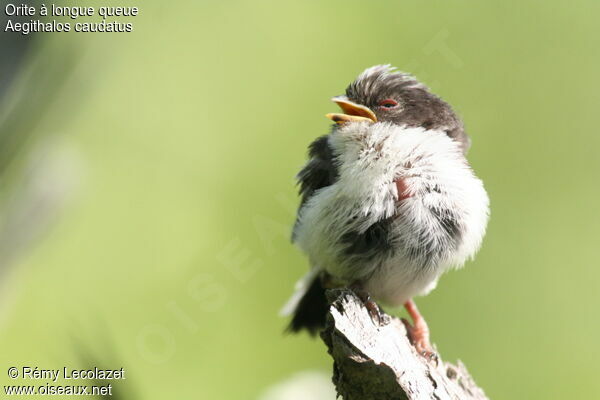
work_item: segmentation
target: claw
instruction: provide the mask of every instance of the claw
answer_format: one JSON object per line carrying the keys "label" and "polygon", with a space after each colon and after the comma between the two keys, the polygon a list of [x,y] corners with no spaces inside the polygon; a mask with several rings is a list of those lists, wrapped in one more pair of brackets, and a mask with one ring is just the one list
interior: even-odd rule
{"label": "claw", "polygon": [[350,288],[360,299],[363,303],[367,309],[374,323],[378,326],[382,326],[386,325],[389,321],[385,317],[380,308],[375,301],[373,301],[369,293],[356,284],[352,284]]}
{"label": "claw", "polygon": [[433,347],[430,342],[429,329],[424,319],[419,312],[412,300],[405,303],[405,307],[413,321],[412,325],[407,319],[403,318],[401,320],[406,329],[408,338],[415,348],[416,351],[422,356],[430,361],[434,361],[437,365],[439,362],[439,356]]}
{"label": "claw", "polygon": [[365,302],[364,302],[367,309],[372,319],[373,320],[380,326],[384,325],[383,314],[382,316],[381,310],[377,304],[369,297],[369,299]]}

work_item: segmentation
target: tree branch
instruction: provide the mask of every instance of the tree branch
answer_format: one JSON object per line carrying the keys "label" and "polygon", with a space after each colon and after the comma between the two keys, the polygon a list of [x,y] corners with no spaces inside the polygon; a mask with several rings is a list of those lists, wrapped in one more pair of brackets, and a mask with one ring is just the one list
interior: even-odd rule
{"label": "tree branch", "polygon": [[482,389],[477,386],[461,362],[456,365],[445,363],[440,358],[438,362],[428,361],[417,353],[407,338],[405,328],[401,321],[397,318],[384,314],[385,325],[379,326],[373,322],[369,313],[363,303],[352,291],[345,289],[328,290],[330,306],[326,328],[321,335],[334,361],[334,370],[333,381],[339,394],[344,400],[417,399],[431,399],[444,400],[448,399],[477,400],[487,399]]}

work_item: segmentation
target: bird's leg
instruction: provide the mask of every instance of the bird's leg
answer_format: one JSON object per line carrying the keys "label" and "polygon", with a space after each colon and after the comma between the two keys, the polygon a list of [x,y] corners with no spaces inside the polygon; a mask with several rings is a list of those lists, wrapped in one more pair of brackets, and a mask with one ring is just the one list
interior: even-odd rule
{"label": "bird's leg", "polygon": [[376,324],[381,326],[385,324],[385,320],[379,307],[372,299],[370,295],[363,287],[359,282],[353,282],[349,287],[360,299],[363,303],[367,309],[372,319]]}
{"label": "bird's leg", "polygon": [[413,300],[411,299],[404,304],[405,308],[413,321],[412,326],[409,321],[403,318],[402,321],[406,328],[409,340],[414,346],[418,353],[429,359],[437,361],[438,357],[430,342],[430,335],[428,326],[425,320],[419,312]]}

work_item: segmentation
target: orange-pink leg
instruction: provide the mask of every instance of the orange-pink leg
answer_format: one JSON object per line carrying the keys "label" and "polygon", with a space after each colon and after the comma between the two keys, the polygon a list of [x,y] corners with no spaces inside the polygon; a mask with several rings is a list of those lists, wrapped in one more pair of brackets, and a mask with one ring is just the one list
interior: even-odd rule
{"label": "orange-pink leg", "polygon": [[411,299],[404,304],[405,308],[413,321],[412,326],[409,321],[403,318],[402,321],[406,328],[409,339],[414,346],[418,353],[430,359],[436,359],[437,355],[430,342],[430,336],[429,329],[426,322],[420,313],[413,300]]}

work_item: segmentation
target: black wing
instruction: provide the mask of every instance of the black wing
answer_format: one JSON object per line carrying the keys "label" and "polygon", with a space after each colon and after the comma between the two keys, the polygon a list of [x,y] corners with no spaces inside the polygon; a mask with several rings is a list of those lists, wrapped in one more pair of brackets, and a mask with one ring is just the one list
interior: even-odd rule
{"label": "black wing", "polygon": [[[312,142],[309,147],[309,160],[299,173],[297,177],[301,199],[297,215],[300,214],[302,208],[317,190],[332,185],[338,178],[338,173],[333,154],[328,142],[328,135],[324,135]],[[325,289],[322,282],[323,277],[321,273],[314,279],[293,312],[293,317],[288,327],[288,331],[295,332],[305,329],[313,335],[324,327],[327,313],[329,306],[325,294]],[[292,241],[295,240],[296,229],[298,225],[298,216],[295,225],[292,235]]]}
{"label": "black wing", "polygon": [[[303,206],[313,195],[318,189],[332,185],[338,179],[338,172],[334,160],[334,156],[328,141],[328,134],[318,138],[309,145],[309,155],[310,159],[298,174],[297,178],[299,186],[299,193],[301,196],[301,201],[298,210],[298,216]],[[298,224],[298,217],[297,217],[292,236],[292,242],[295,238],[296,227]]]}

